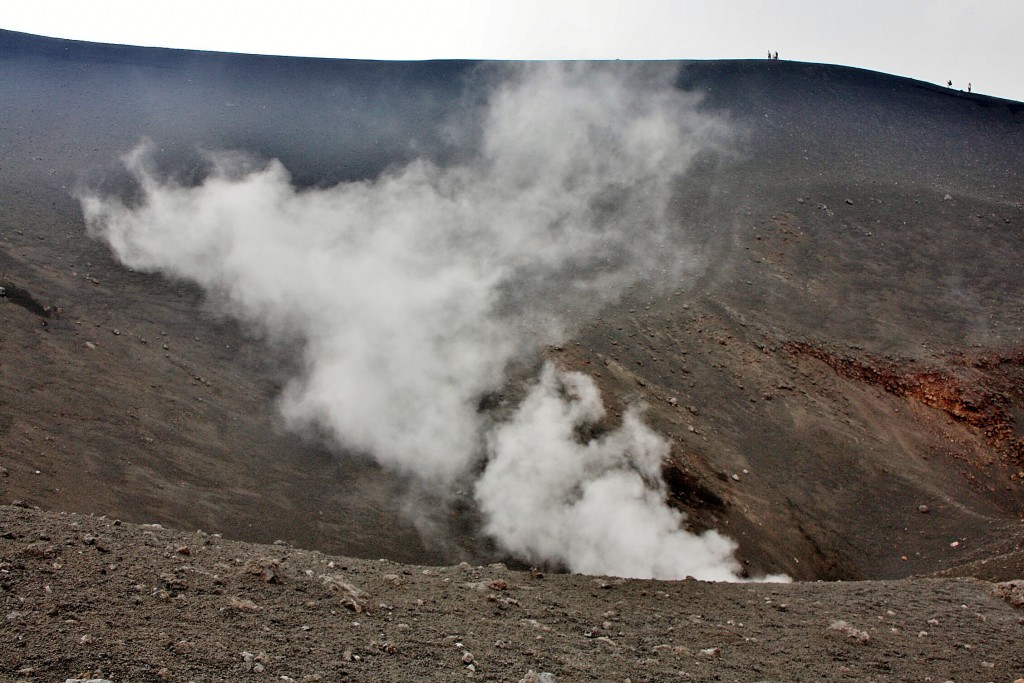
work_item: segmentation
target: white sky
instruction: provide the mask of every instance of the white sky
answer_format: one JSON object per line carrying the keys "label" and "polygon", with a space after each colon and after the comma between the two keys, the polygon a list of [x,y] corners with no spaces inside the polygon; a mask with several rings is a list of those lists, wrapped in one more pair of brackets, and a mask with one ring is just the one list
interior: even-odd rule
{"label": "white sky", "polygon": [[201,0],[6,0],[0,13],[0,28],[51,36],[103,42],[250,53],[376,59],[480,58],[485,59],[681,59],[760,58],[777,49],[781,59],[846,64],[941,83],[950,78],[958,89],[972,81],[974,91],[1024,101],[1024,0],[506,0],[497,3],[484,0],[293,0],[283,3]]}

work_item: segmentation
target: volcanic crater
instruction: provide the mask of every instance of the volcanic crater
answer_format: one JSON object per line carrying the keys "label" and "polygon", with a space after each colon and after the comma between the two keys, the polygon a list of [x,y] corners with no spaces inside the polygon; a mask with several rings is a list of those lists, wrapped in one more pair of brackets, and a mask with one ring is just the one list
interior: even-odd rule
{"label": "volcanic crater", "polygon": [[[684,281],[636,283],[574,328],[564,344],[546,347],[510,370],[505,387],[481,401],[481,411],[502,414],[518,404],[543,361],[593,377],[608,413],[585,433],[589,439],[616,428],[629,407],[643,405],[643,420],[672,446],[662,466],[668,500],[695,533],[715,529],[735,541],[743,577],[783,572],[798,582],[787,586],[635,582],[557,574],[562,567],[531,567],[484,536],[471,494],[435,491],[309,430],[291,430],[277,411],[282,390],[301,365],[295,340],[272,340],[224,313],[194,283],[126,268],[86,232],[78,196],[83,186],[131,190],[118,158],[147,137],[160,168],[182,179],[196,176],[201,149],[242,150],[284,163],[298,186],[311,188],[374,177],[427,151],[438,164],[458,161],[441,125],[474,101],[479,65],[468,62],[383,63],[258,57],[94,45],[0,32],[0,145],[0,425],[3,603],[10,626],[0,647],[1,677],[24,681],[112,672],[124,679],[235,680],[261,668],[297,679],[433,680],[468,670],[465,659],[434,667],[433,653],[472,639],[472,610],[487,610],[475,656],[493,661],[469,672],[489,680],[519,680],[531,668],[556,672],[559,680],[658,680],[672,670],[729,680],[774,675],[804,679],[822,662],[776,654],[739,655],[743,616],[766,641],[792,617],[795,643],[809,643],[831,672],[839,680],[897,680],[926,675],[1007,680],[1024,674],[1019,608],[989,596],[990,584],[1024,577],[1024,278],[1024,104],[845,67],[763,60],[679,63],[675,87],[699,97],[699,111],[727,122],[735,134],[725,150],[697,160],[674,195],[671,211],[682,241],[702,266]],[[209,632],[175,627],[187,609],[245,632],[273,612],[273,628],[304,628],[295,610],[333,607],[358,622],[360,600],[385,640],[330,625],[310,649],[346,642],[340,653],[307,656],[259,635],[264,653],[241,658]],[[155,645],[135,656],[115,632],[131,602],[105,604],[101,587],[128,568],[154,624],[131,623]],[[938,622],[953,624],[962,604],[979,617],[936,639],[916,638],[906,661],[877,651],[898,631],[941,631],[916,619],[941,611]],[[435,613],[428,635],[404,644],[394,609],[424,609],[402,586],[414,586]],[[863,646],[817,619],[861,617],[875,627],[876,614],[900,622]],[[687,634],[655,655],[667,632],[630,641],[631,615],[657,612],[651,623]],[[58,644],[46,645],[48,616],[33,592],[36,582],[68,591],[56,609]],[[264,557],[306,601],[295,606],[265,577],[235,564]],[[371,598],[304,578],[328,572],[326,562]],[[731,608],[738,616],[715,626],[726,638],[701,639],[697,625]],[[990,640],[984,662],[962,646],[976,625]],[[448,589],[472,582],[470,613]],[[81,561],[81,588],[59,568]],[[218,608],[228,592],[253,602]],[[929,657],[959,651],[943,668]],[[749,602],[774,606],[769,620]]]}

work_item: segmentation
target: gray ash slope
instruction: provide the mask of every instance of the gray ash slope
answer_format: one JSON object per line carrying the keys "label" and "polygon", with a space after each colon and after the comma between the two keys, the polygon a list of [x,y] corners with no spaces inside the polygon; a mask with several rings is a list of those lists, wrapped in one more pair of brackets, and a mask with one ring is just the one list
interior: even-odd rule
{"label": "gray ash slope", "polygon": [[[1017,271],[1024,255],[1024,105],[855,69],[760,60],[681,63],[677,87],[703,94],[702,109],[728,120],[737,135],[728,152],[704,157],[678,192],[678,223],[709,264],[695,284],[658,297],[639,286],[580,330],[564,349],[545,352],[563,366],[594,373],[613,412],[636,400],[648,403],[647,420],[674,443],[666,472],[675,505],[688,512],[694,529],[715,527],[734,538],[750,572],[784,571],[797,578],[896,578],[966,567],[991,579],[1018,575],[1024,483],[1020,423],[1024,416],[1024,284]],[[467,62],[386,63],[253,57],[94,45],[0,33],[0,149],[0,284],[25,295],[0,301],[0,451],[8,474],[0,480],[0,501],[25,500],[44,509],[89,512],[266,542],[282,537],[299,546],[353,555],[423,563],[493,560],[497,554],[476,536],[472,506],[445,503],[355,456],[337,457],[318,443],[283,431],[273,404],[291,362],[287,349],[268,349],[247,330],[214,314],[192,286],[127,271],[86,235],[73,190],[80,181],[115,189],[125,186],[116,158],[148,136],[165,171],[187,179],[198,173],[200,149],[242,149],[282,161],[302,186],[364,178],[423,154],[445,164],[463,152],[448,136],[462,111],[473,111],[487,67]],[[425,519],[405,514],[403,508],[435,511]]]}

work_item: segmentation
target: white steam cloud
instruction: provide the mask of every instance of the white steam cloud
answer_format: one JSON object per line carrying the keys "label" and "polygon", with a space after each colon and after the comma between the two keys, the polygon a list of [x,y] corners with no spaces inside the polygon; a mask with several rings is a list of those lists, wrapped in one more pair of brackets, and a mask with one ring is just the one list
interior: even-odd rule
{"label": "white steam cloud", "polygon": [[537,384],[508,423],[499,426],[488,436],[490,460],[475,489],[476,497],[487,522],[486,530],[513,552],[532,561],[557,561],[583,573],[636,577],[681,578],[689,575],[708,580],[735,580],[740,567],[733,558],[735,543],[712,530],[699,536],[681,530],[682,514],[664,504],[665,490],[659,467],[669,452],[668,442],[643,424],[634,410],[626,413],[620,428],[602,437],[581,444],[575,436],[577,428],[599,420],[605,413],[598,389],[590,377],[576,372],[559,372],[548,363]]}
{"label": "white steam cloud", "polygon": [[696,112],[693,99],[671,87],[673,73],[662,66],[624,67],[544,64],[515,69],[494,89],[483,114],[477,151],[469,159],[445,168],[422,159],[368,181],[297,191],[279,161],[259,166],[230,155],[214,156],[208,177],[190,187],[154,175],[143,147],[125,159],[142,192],[132,204],[94,194],[81,197],[87,225],[128,266],[198,282],[231,315],[261,327],[268,335],[302,342],[304,370],[285,389],[280,408],[291,425],[324,428],[342,446],[366,452],[385,466],[443,486],[468,476],[485,452],[490,459],[474,490],[489,531],[506,549],[532,559],[562,562],[572,570],[633,576],[736,578],[732,542],[712,532],[697,537],[680,530],[681,516],[665,506],[658,464],[667,451],[666,443],[630,414],[620,430],[590,445],[576,442],[573,427],[600,414],[600,397],[587,377],[548,369],[510,422],[490,429],[478,410],[481,396],[502,386],[508,363],[562,337],[574,325],[653,271],[673,285],[694,265],[670,212],[673,190],[695,156],[721,138],[721,125]]}

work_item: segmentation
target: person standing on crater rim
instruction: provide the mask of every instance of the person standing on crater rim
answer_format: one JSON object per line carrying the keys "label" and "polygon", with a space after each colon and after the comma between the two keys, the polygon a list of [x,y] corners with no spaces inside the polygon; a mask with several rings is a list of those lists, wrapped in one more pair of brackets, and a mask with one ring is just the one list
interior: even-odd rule
{"label": "person standing on crater rim", "polygon": [[951,80],[947,80],[947,87],[951,88],[952,86],[952,82]]}
{"label": "person standing on crater rim", "polygon": [[777,50],[775,51],[772,56],[772,59],[777,60],[779,59]]}

